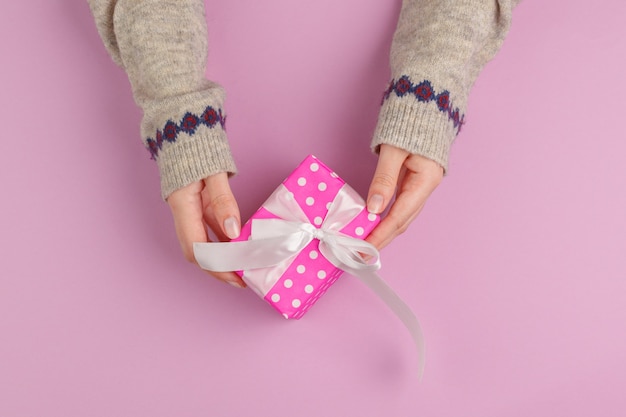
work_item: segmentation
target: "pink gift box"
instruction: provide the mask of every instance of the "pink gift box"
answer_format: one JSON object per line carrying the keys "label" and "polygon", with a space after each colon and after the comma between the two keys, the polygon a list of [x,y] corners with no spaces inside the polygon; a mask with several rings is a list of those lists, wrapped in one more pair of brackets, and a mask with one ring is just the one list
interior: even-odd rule
{"label": "pink gift box", "polygon": [[[233,241],[243,241],[251,238],[252,221],[256,219],[273,219],[281,217],[265,208],[272,199],[276,205],[276,193],[281,190],[284,198],[295,201],[311,225],[324,228],[330,208],[342,204],[343,198],[339,196],[349,194],[353,205],[357,201],[358,210],[352,210],[347,218],[338,225],[336,221],[332,222],[337,231],[348,236],[361,239],[365,238],[380,221],[379,216],[368,212],[362,198],[333,171],[311,154],[291,173],[268,200],[248,221],[242,228],[241,236]],[[238,271],[248,286],[277,310],[286,318],[300,319],[342,274],[342,270],[336,267],[321,254],[319,249],[320,241],[314,238],[306,247],[288,261],[276,267]]]}
{"label": "pink gift box", "polygon": [[[299,319],[320,298],[345,270],[357,277],[385,302],[404,324],[414,340],[418,356],[418,376],[422,376],[424,365],[424,342],[420,325],[410,308],[375,272],[381,267],[377,249],[363,240],[381,220],[378,216],[367,212],[363,199],[329,168],[313,156],[308,156],[275,190],[262,206],[243,227],[240,237],[231,242],[194,243],[194,255],[202,268],[212,271],[228,271],[237,270],[249,287],[287,318]],[[366,254],[372,257],[371,263],[365,262],[360,254]]]}

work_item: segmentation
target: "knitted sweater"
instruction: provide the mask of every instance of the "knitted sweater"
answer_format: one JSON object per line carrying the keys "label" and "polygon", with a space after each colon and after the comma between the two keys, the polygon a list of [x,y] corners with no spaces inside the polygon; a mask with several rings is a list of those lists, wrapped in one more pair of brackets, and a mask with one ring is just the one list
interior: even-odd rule
{"label": "knitted sweater", "polygon": [[[144,144],[159,167],[162,195],[165,199],[174,191],[193,182],[219,172],[234,174],[236,170],[225,133],[224,91],[221,86],[204,78],[207,58],[207,29],[204,0],[88,0],[103,42],[114,61],[128,73],[135,101],[143,110],[141,133]],[[509,28],[512,8],[519,0],[404,0],[391,47],[391,81],[383,97],[383,101],[371,146],[376,151],[381,144],[390,144],[434,160],[447,170],[450,147],[465,121],[465,114],[469,92],[481,69],[497,52]]]}

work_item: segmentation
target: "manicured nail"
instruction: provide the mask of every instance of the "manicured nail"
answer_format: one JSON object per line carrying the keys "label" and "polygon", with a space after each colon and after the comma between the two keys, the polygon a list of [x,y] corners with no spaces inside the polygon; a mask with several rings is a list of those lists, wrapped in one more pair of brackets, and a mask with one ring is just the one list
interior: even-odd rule
{"label": "manicured nail", "polygon": [[228,217],[224,222],[224,227],[225,233],[230,239],[234,239],[240,236],[240,229],[238,220],[234,217]]}
{"label": "manicured nail", "polygon": [[379,214],[382,210],[383,201],[384,201],[382,196],[378,194],[373,194],[369,199],[367,204],[367,208],[370,213],[372,213]]}
{"label": "manicured nail", "polygon": [[234,287],[242,289],[245,288],[241,283],[234,281],[226,281],[226,282]]}

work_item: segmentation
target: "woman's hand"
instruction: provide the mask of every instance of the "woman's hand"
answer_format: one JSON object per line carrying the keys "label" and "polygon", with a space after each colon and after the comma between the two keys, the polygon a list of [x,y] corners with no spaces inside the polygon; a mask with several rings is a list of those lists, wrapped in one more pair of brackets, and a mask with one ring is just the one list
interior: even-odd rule
{"label": "woman's hand", "polygon": [[[220,241],[226,241],[238,237],[240,233],[240,215],[237,203],[231,191],[226,173],[219,173],[193,183],[172,193],[167,200],[173,216],[177,235],[185,257],[189,262],[196,263],[193,251],[193,242],[210,242],[207,231],[207,226],[213,231]],[[235,272],[220,272],[206,271],[216,278],[239,288],[245,288],[245,284]]]}
{"label": "woman's hand", "polygon": [[382,213],[389,204],[397,187],[397,196],[387,215],[365,240],[381,249],[406,230],[423,208],[429,196],[440,183],[444,173],[443,167],[436,162],[420,155],[410,153],[402,149],[389,145],[382,144],[380,148],[378,164],[368,194],[367,207],[370,212],[378,214]]}

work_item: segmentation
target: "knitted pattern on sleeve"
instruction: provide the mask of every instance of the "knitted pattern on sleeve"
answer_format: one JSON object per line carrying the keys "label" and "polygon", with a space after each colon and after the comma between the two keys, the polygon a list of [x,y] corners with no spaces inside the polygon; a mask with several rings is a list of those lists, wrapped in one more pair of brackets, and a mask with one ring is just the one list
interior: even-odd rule
{"label": "knitted pattern on sleeve", "polygon": [[420,102],[427,103],[431,101],[435,102],[439,111],[447,115],[449,120],[452,121],[454,128],[456,128],[458,134],[464,122],[465,115],[460,113],[459,108],[454,106],[450,101],[450,93],[446,90],[436,93],[429,80],[424,80],[415,85],[408,76],[404,75],[398,80],[392,80],[387,90],[383,96],[382,105],[384,101],[389,98],[392,93],[398,97],[402,97],[406,95],[413,95],[416,100]]}
{"label": "knitted pattern on sleeve", "polygon": [[224,129],[225,125],[226,117],[222,115],[222,109],[216,110],[209,105],[201,115],[197,115],[187,112],[179,123],[168,120],[162,130],[157,130],[154,138],[146,138],[146,146],[151,155],[151,159],[156,160],[158,156],[159,152],[162,148],[164,143],[175,143],[180,133],[185,133],[192,137],[202,125],[212,128],[218,124]]}
{"label": "knitted pattern on sleeve", "polygon": [[203,0],[178,0],[174,2],[165,0],[88,0],[104,44],[114,61],[125,70],[130,81],[135,101],[142,108],[141,137],[152,158],[156,160],[160,172],[162,196],[165,200],[172,192],[193,182],[219,172],[234,174],[236,170],[225,133],[225,118],[223,104],[225,94],[221,86],[205,79],[208,43],[204,4]]}
{"label": "knitted pattern on sleeve", "polygon": [[451,1],[429,0],[404,0],[392,44],[390,59],[392,80],[384,94],[378,121],[371,145],[376,152],[381,144],[389,144],[429,158],[437,162],[447,171],[451,145],[466,121],[465,117],[469,92],[482,68],[498,51],[509,29],[512,8],[518,1],[504,0],[465,0]]}

